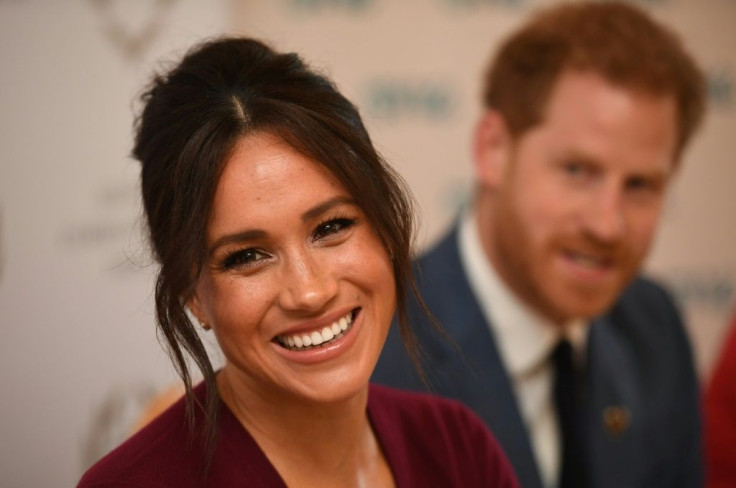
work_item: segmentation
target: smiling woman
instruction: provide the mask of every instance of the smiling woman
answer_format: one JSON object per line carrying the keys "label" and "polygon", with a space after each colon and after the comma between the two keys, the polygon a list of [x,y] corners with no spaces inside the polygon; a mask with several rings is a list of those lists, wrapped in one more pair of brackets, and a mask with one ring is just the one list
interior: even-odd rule
{"label": "smiling woman", "polygon": [[[241,404],[253,418],[262,419],[262,415],[251,411],[256,408],[273,409],[273,394],[329,403],[357,396],[365,386],[382,348],[395,306],[395,289],[391,262],[381,240],[343,185],[327,170],[268,133],[256,133],[239,140],[225,167],[218,185],[208,232],[210,263],[201,273],[190,307],[196,318],[211,325],[228,361],[218,377],[225,404]],[[247,396],[249,401],[238,402],[238,396]],[[223,387],[237,383],[241,388]]]}
{"label": "smiling woman", "polygon": [[[295,54],[279,54],[256,40],[227,37],[195,47],[171,72],[155,78],[144,96],[144,109],[137,123],[134,153],[142,166],[141,187],[153,251],[161,266],[155,288],[158,324],[186,390],[186,400],[178,402],[94,466],[84,476],[78,486],[233,486],[268,487],[517,486],[506,460],[484,425],[463,406],[448,400],[369,385],[369,381],[397,307],[401,331],[410,352],[415,350],[403,305],[405,290],[415,290],[409,267],[413,225],[411,203],[401,181],[377,154],[354,106],[340,94],[329,80],[312,71]],[[188,312],[206,329],[212,330],[225,357],[225,366],[215,373]],[[193,387],[186,354],[192,357],[204,376],[202,384]]]}

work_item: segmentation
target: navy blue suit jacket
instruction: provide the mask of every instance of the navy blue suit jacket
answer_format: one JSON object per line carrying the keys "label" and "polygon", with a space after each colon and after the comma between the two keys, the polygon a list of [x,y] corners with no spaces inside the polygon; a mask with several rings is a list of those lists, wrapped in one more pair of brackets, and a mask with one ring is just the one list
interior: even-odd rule
{"label": "navy blue suit jacket", "polygon": [[[588,364],[589,392],[586,405],[589,453],[587,460],[592,479],[591,486],[597,488],[694,487],[702,485],[698,389],[689,342],[673,302],[663,289],[648,280],[637,279],[625,291],[608,313],[592,322],[588,343]],[[502,445],[524,488],[541,488],[542,484],[529,439],[509,378],[501,361],[493,336],[464,274],[457,245],[457,230],[454,230],[415,264],[415,275],[422,294],[430,310],[462,352],[436,333],[413,299],[408,305],[411,323],[423,351],[425,372],[432,391],[464,402],[484,419]],[[372,380],[396,387],[422,391],[426,388],[414,370],[399,337],[398,328],[393,324]],[[606,407],[629,412],[629,422],[604,421]]]}

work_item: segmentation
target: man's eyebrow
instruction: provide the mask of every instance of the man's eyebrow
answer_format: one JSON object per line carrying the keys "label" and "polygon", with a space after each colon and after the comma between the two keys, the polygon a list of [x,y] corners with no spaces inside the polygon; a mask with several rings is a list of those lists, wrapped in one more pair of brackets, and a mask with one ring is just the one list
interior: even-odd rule
{"label": "man's eyebrow", "polygon": [[[636,168],[630,171],[630,177],[639,177],[661,179],[667,179],[672,173],[672,165],[664,167],[656,166],[645,168]],[[604,168],[607,166],[595,158],[581,152],[572,150],[574,151],[568,151],[562,154],[561,161],[570,161],[598,168]]]}
{"label": "man's eyebrow", "polygon": [[578,150],[572,149],[574,150],[566,150],[560,154],[560,160],[566,162],[573,162],[582,164],[590,166],[603,166],[603,164],[596,158],[584,152]]}
{"label": "man's eyebrow", "polygon": [[[212,245],[209,250],[209,256],[213,255],[217,249],[225,245],[253,240],[263,239],[267,237],[268,233],[264,230],[260,229],[249,229],[242,231],[225,235],[217,239]],[[318,204],[304,212],[300,217],[303,222],[307,222],[314,219],[333,208],[342,205],[355,205],[354,199],[343,196],[337,196]]]}

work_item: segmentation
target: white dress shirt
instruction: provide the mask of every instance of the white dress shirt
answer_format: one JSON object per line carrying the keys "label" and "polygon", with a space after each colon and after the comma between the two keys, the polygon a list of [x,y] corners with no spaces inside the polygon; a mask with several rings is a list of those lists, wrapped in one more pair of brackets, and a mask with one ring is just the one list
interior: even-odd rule
{"label": "white dress shirt", "polygon": [[559,327],[538,314],[519,299],[498,275],[483,251],[475,215],[471,211],[464,216],[459,229],[459,249],[461,262],[473,292],[495,339],[500,357],[512,384],[523,420],[526,426],[544,486],[553,487],[557,485],[561,463],[560,435],[555,413],[553,393],[554,371],[551,359],[552,352],[563,335],[569,339],[577,352],[584,349],[588,329],[582,320],[572,322],[564,327]]}

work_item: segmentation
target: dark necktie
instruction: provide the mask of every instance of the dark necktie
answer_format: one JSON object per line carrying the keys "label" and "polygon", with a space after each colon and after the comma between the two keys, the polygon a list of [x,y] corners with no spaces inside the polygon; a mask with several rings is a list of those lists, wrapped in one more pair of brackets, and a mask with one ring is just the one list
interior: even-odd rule
{"label": "dark necktie", "polygon": [[553,357],[556,372],[554,390],[555,403],[560,429],[562,445],[562,458],[559,488],[583,488],[588,486],[585,457],[586,455],[584,425],[584,413],[582,407],[582,403],[584,392],[584,374],[576,368],[571,344],[566,340],[561,340],[554,352]]}

